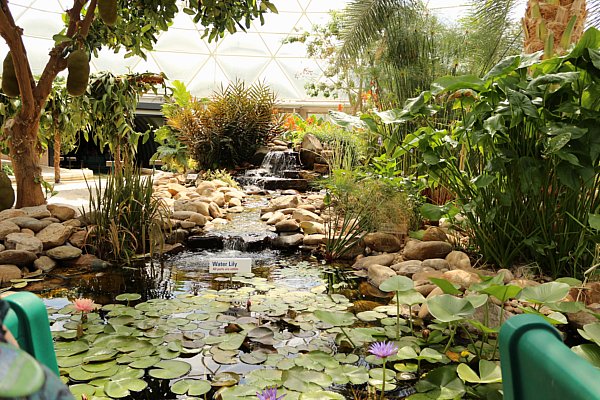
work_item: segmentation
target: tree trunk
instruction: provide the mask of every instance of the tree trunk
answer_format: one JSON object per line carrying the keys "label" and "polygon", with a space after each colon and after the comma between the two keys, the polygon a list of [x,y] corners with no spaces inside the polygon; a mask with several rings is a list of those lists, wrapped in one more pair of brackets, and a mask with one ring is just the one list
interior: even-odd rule
{"label": "tree trunk", "polygon": [[60,133],[58,129],[55,129],[54,140],[54,179],[55,183],[60,183],[61,176],[60,175],[60,154],[61,142]]}
{"label": "tree trunk", "polygon": [[38,148],[38,134],[39,118],[27,121],[22,119],[20,113],[13,119],[8,121],[5,128],[10,139],[9,143],[10,155],[17,185],[17,200],[14,208],[40,205],[46,203],[45,198],[41,188],[42,176],[40,165],[40,156]]}
{"label": "tree trunk", "polygon": [[544,57],[549,58],[556,54],[561,55],[566,53],[572,43],[576,43],[581,37],[585,27],[586,13],[586,0],[529,0],[523,23],[525,36],[524,47],[525,53],[533,53],[544,49]]}

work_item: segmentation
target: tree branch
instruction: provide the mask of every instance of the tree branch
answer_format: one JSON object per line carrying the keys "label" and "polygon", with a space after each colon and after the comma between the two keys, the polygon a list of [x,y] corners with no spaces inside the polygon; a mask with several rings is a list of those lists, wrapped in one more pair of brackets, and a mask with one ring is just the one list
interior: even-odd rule
{"label": "tree branch", "polygon": [[[48,97],[52,89],[52,84],[58,73],[67,67],[67,62],[64,56],[64,50],[73,43],[69,41],[56,44],[49,54],[50,58],[43,71],[35,91],[36,99],[43,101]],[[95,12],[96,4],[97,0],[91,0],[85,17],[83,21],[81,19],[81,11],[88,0],[74,0],[73,7],[67,11],[69,18],[69,24],[67,28],[66,36],[73,38],[77,34],[85,38],[89,31]]]}
{"label": "tree branch", "polygon": [[35,111],[35,103],[33,91],[35,86],[35,83],[28,60],[26,50],[22,40],[22,28],[17,26],[9,8],[7,0],[3,0],[0,4],[0,34],[6,42],[10,50],[21,96],[22,105],[21,112],[25,119],[36,118]]}

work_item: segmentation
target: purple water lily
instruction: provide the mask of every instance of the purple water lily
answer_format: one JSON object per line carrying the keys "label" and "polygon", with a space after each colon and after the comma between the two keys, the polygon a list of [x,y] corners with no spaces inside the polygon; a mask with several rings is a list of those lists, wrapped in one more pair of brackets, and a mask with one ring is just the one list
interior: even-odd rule
{"label": "purple water lily", "polygon": [[285,395],[286,394],[280,395],[282,396],[277,397],[277,390],[276,386],[271,388],[267,388],[262,391],[262,393],[256,393],[258,400],[282,400]]}
{"label": "purple water lily", "polygon": [[392,342],[387,342],[379,342],[371,344],[368,351],[379,358],[386,358],[391,356],[397,354],[399,348]]}

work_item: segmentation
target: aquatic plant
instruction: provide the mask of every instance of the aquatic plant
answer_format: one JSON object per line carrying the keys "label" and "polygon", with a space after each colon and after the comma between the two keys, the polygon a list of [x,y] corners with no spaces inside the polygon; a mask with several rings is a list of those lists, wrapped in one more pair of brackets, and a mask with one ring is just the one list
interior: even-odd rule
{"label": "aquatic plant", "polygon": [[256,393],[258,400],[279,400],[283,399],[284,396],[285,398],[285,394],[282,395],[278,397],[277,394],[277,390],[278,389],[275,387],[265,389],[260,393]]}
{"label": "aquatic plant", "polygon": [[392,342],[384,342],[373,343],[369,348],[369,352],[379,358],[383,360],[383,364],[381,396],[381,400],[383,400],[385,393],[386,371],[386,364],[387,358],[397,354],[399,348]]}

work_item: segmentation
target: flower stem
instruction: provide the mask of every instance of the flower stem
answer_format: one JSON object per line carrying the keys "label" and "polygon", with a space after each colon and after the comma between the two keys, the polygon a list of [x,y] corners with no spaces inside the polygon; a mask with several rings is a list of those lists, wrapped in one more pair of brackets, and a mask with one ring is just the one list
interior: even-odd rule
{"label": "flower stem", "polygon": [[386,358],[383,358],[383,365],[382,384],[381,395],[380,400],[384,400],[385,392],[386,373]]}

